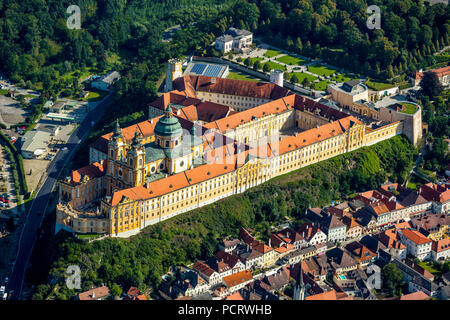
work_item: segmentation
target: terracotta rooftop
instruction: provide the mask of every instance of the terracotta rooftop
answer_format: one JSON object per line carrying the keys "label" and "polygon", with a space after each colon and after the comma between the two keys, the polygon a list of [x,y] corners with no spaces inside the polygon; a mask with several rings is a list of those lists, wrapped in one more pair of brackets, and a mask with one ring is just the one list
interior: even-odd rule
{"label": "terracotta rooftop", "polygon": [[438,241],[433,241],[432,248],[433,251],[438,253],[441,252],[448,250],[450,250],[450,238],[446,238]]}
{"label": "terracotta rooftop", "polygon": [[400,231],[404,236],[414,242],[415,244],[419,245],[429,243],[433,240],[431,240],[427,238],[419,232],[414,230],[408,229],[404,229]]}
{"label": "terracotta rooftop", "polygon": [[378,240],[383,243],[386,247],[390,248],[399,249],[406,249],[406,246],[400,242],[400,239],[397,228],[391,228],[377,235]]}
{"label": "terracotta rooftop", "polygon": [[253,249],[263,254],[265,254],[273,250],[273,248],[263,243],[261,243],[253,247]]}
{"label": "terracotta rooftop", "polygon": [[379,203],[371,204],[370,207],[372,208],[376,215],[381,215],[390,212],[389,208],[383,203],[381,202],[377,202]]}
{"label": "terracotta rooftop", "polygon": [[108,287],[107,286],[103,286],[94,289],[83,292],[79,294],[78,295],[79,300],[96,300],[104,298],[110,295],[110,292]]}
{"label": "terracotta rooftop", "polygon": [[400,298],[400,300],[427,300],[431,298],[431,297],[426,294],[426,293],[422,291],[419,291],[411,293],[404,295],[403,294]]}
{"label": "terracotta rooftop", "polygon": [[[324,124],[324,125],[301,132],[294,136],[290,136],[283,139],[279,141],[278,148],[278,154],[283,154],[308,145],[342,134],[356,124],[358,125],[362,123],[351,115],[346,117],[335,121],[331,123]],[[272,151],[276,154],[276,150]]]}
{"label": "terracotta rooftop", "polygon": [[189,75],[176,79],[173,84],[174,88],[180,91],[187,91],[191,94],[196,91],[217,93],[224,94],[250,97],[274,100],[288,95],[290,91],[275,84],[263,82],[252,82],[243,80],[239,80],[209,77],[205,76],[199,76]]}
{"label": "terracotta rooftop", "polygon": [[227,286],[229,288],[233,287],[250,280],[253,278],[252,274],[249,270],[245,270],[225,277],[224,276],[223,280]]}
{"label": "terracotta rooftop", "polygon": [[443,203],[449,200],[450,200],[450,186],[446,184],[440,185],[430,183],[422,185],[419,189],[419,192],[423,197],[429,201],[435,201],[433,202]]}
{"label": "terracotta rooftop", "polygon": [[279,114],[288,110],[292,107],[295,101],[295,95],[292,94],[286,97],[260,105],[250,109],[240,112],[210,123],[205,125],[206,128],[215,129],[219,130],[220,132],[224,133],[228,130],[232,130],[239,126],[260,118],[274,114]]}
{"label": "terracotta rooftop", "polygon": [[70,183],[74,185],[78,184],[86,177],[90,179],[97,178],[102,176],[105,175],[107,166],[107,160],[102,161],[94,163],[79,169],[72,172],[70,176]]}
{"label": "terracotta rooftop", "polygon": [[150,199],[156,197],[184,188],[201,181],[205,181],[210,179],[233,171],[238,167],[243,166],[247,152],[231,157],[229,161],[228,158],[224,159],[225,163],[232,163],[230,164],[218,164],[214,163],[210,164],[205,164],[195,168],[161,179],[148,183],[148,184],[135,187],[114,192],[111,198],[111,205],[114,206],[127,199],[133,201],[137,200]]}
{"label": "terracotta rooftop", "polygon": [[333,288],[331,291],[321,293],[309,296],[304,299],[307,300],[312,301],[315,300],[353,300],[353,297],[343,293],[338,294]]}
{"label": "terracotta rooftop", "polygon": [[215,271],[205,263],[201,261],[197,261],[192,268],[203,274],[209,277],[210,276],[211,276]]}

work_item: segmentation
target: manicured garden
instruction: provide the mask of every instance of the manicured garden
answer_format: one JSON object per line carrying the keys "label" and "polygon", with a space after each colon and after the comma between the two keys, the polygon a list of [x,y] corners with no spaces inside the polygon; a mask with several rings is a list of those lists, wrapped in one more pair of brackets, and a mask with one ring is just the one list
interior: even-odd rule
{"label": "manicured garden", "polygon": [[417,110],[417,106],[413,104],[409,103],[401,103],[399,104],[406,108],[407,109],[400,112],[404,113],[409,114],[414,114]]}
{"label": "manicured garden", "polygon": [[289,65],[301,65],[306,63],[307,61],[303,59],[295,57],[289,56],[291,55],[287,55],[277,58],[276,60],[286,64]]}
{"label": "manicured garden", "polygon": [[254,81],[259,81],[259,80],[243,74],[238,72],[234,72],[230,71],[228,77],[226,78],[231,79],[241,80]]}
{"label": "manicured garden", "polygon": [[316,83],[315,82],[313,88],[316,90],[321,91],[325,91],[329,84],[332,84],[332,82],[324,80]]}
{"label": "manicured garden", "polygon": [[260,61],[260,62],[264,60],[264,58],[260,57],[252,57],[254,58],[249,58],[250,61],[252,65],[256,62],[254,61]]}
{"label": "manicured garden", "polygon": [[271,61],[267,61],[269,62],[265,62],[262,66],[264,67],[264,65],[268,64],[271,70],[276,69],[285,70],[285,66],[278,63]]}
{"label": "manicured garden", "polygon": [[331,80],[338,82],[336,83],[341,83],[346,82],[352,80],[357,80],[359,79],[354,77],[349,74],[339,74],[337,75],[332,77]]}
{"label": "manicured garden", "polygon": [[302,83],[306,77],[310,82],[313,82],[318,79],[318,78],[310,74],[305,73],[301,72],[294,72],[290,74],[291,76],[296,75],[297,79],[298,79],[298,83]]}
{"label": "manicured garden", "polygon": [[320,76],[330,76],[338,72],[334,69],[329,68],[323,65],[317,64],[313,64],[315,65],[308,66],[308,71],[312,73],[316,74]]}
{"label": "manicured garden", "polygon": [[368,88],[373,90],[378,91],[389,89],[394,87],[394,85],[393,84],[378,82],[377,82],[369,80],[365,83]]}
{"label": "manicured garden", "polygon": [[283,53],[277,50],[268,49],[264,55],[265,57],[270,58],[277,56]]}

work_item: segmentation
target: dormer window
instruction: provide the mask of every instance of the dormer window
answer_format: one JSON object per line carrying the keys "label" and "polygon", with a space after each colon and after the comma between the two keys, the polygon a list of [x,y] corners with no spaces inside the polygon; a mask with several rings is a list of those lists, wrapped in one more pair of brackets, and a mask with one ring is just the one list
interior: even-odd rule
{"label": "dormer window", "polygon": [[129,160],[129,165],[132,166],[133,166],[133,160],[131,157]]}
{"label": "dormer window", "polygon": [[114,156],[114,150],[111,150],[110,153],[111,158],[115,157]]}

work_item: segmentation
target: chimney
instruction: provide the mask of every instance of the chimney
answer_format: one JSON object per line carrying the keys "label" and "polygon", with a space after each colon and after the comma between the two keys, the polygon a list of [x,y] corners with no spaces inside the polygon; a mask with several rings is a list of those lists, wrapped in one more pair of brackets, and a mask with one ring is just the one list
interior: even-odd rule
{"label": "chimney", "polygon": [[216,78],[211,78],[211,83],[214,84],[216,83]]}
{"label": "chimney", "polygon": [[268,241],[269,248],[271,245],[271,238],[269,238],[269,243]]}
{"label": "chimney", "polygon": [[153,119],[154,118],[150,119],[150,123],[153,124]]}
{"label": "chimney", "polygon": [[95,298],[95,292],[93,292],[91,296],[93,298]]}

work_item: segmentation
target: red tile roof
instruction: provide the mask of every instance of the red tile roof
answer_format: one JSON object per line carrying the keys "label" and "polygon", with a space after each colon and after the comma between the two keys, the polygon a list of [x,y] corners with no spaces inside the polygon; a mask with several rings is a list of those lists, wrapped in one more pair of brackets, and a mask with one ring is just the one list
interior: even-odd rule
{"label": "red tile roof", "polygon": [[400,300],[427,300],[431,298],[431,297],[426,294],[426,293],[422,291],[419,291],[411,293],[404,295],[403,294],[400,298]]}
{"label": "red tile roof", "polygon": [[419,189],[419,193],[425,198],[429,201],[434,201],[439,203],[443,203],[449,200],[450,200],[450,186],[445,184],[443,185],[439,185],[431,183],[427,183],[429,184],[422,185]]}
{"label": "red tile roof", "polygon": [[431,240],[427,238],[419,232],[414,230],[408,229],[404,229],[400,231],[404,236],[414,242],[415,244],[419,245],[429,243],[433,240]]}
{"label": "red tile roof", "polygon": [[400,242],[400,239],[397,228],[391,228],[377,235],[379,241],[389,248],[400,249],[406,249],[406,246]]}
{"label": "red tile roof", "polygon": [[224,277],[223,280],[229,289],[240,284],[248,281],[252,279],[253,278],[252,274],[250,270],[246,270]]}
{"label": "red tile roof", "polygon": [[265,254],[269,252],[273,251],[273,248],[263,243],[261,243],[253,247],[253,249],[263,254]]}
{"label": "red tile roof", "polygon": [[110,291],[108,287],[107,286],[103,286],[94,289],[83,292],[79,294],[78,295],[79,300],[96,300],[104,298],[110,295]]}
{"label": "red tile roof", "polygon": [[85,176],[89,178],[90,179],[98,178],[105,175],[107,167],[107,160],[102,161],[94,163],[79,169],[72,172],[70,176],[70,183],[74,185],[75,185],[81,182]]}
{"label": "red tile roof", "polygon": [[200,261],[198,261],[194,264],[193,269],[194,269],[198,271],[198,272],[203,274],[207,276],[208,277],[210,277],[215,271],[205,263]]}
{"label": "red tile roof", "polygon": [[450,238],[446,238],[438,241],[433,241],[432,248],[433,251],[438,253],[441,252],[448,250],[450,250]]}
{"label": "red tile roof", "polygon": [[343,293],[339,293],[339,294],[333,289],[330,291],[321,293],[309,296],[304,299],[307,300],[311,301],[316,300],[353,300],[353,297],[346,295],[348,294]]}
{"label": "red tile roof", "polygon": [[[203,76],[199,76],[189,75],[176,79],[173,84],[174,88],[180,91],[187,91],[191,94],[197,91],[242,96],[274,100],[288,95],[290,91],[275,84],[263,82],[257,82],[241,80],[218,78]],[[215,83],[213,83],[213,79],[215,79]]]}

